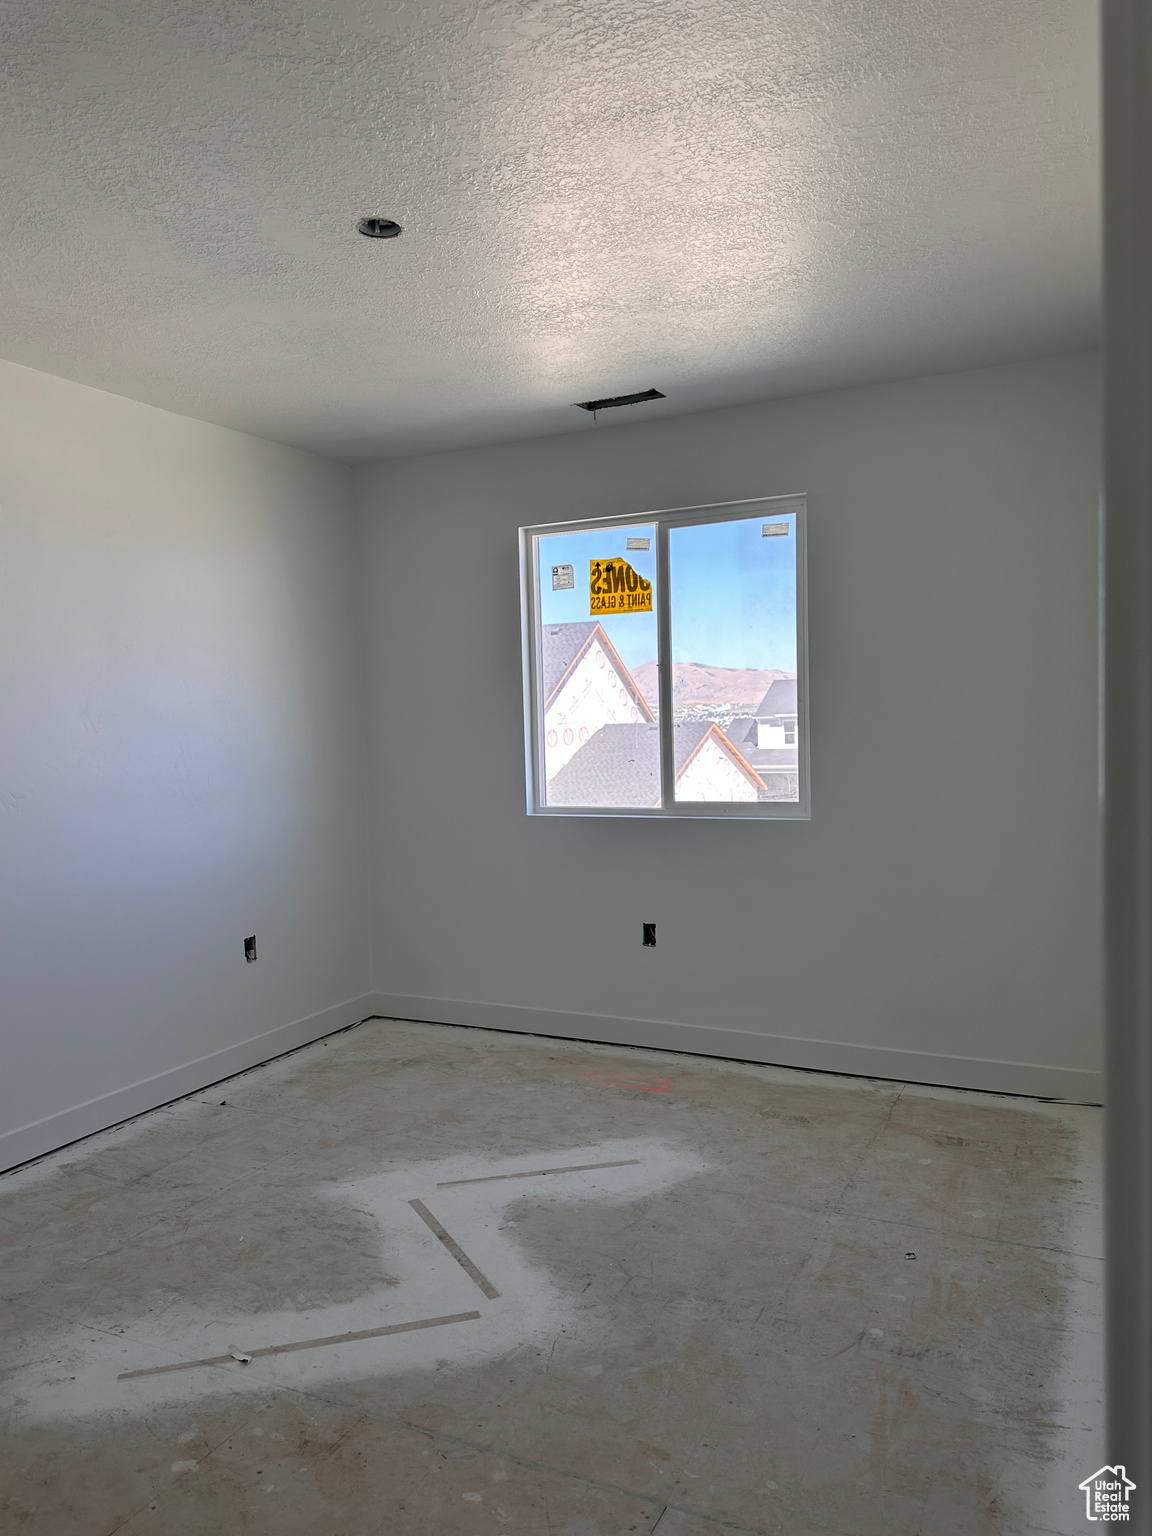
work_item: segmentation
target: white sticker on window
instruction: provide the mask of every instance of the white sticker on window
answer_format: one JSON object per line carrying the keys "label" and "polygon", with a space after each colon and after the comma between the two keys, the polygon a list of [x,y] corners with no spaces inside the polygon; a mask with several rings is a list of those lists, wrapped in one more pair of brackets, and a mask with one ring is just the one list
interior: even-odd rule
{"label": "white sticker on window", "polygon": [[574,566],[569,564],[552,566],[552,590],[567,590],[574,589]]}
{"label": "white sticker on window", "polygon": [[629,537],[626,541],[626,549],[630,551],[634,550],[639,551],[649,551],[651,543],[650,537]]}
{"label": "white sticker on window", "polygon": [[788,523],[766,523],[762,525],[762,537],[787,536],[790,530]]}

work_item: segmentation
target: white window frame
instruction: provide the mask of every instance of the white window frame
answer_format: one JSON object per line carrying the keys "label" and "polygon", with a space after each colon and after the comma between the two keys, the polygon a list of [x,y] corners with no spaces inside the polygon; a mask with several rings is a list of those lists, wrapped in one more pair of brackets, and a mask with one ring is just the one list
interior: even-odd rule
{"label": "white window frame", "polygon": [[[806,495],[795,494],[527,526],[519,529],[527,812],[536,816],[784,820],[810,820],[806,520]],[[674,797],[673,676],[671,664],[671,621],[669,575],[669,529],[678,526],[749,519],[763,510],[766,521],[781,513],[796,515],[797,716],[798,801],[677,802]],[[541,606],[536,538],[600,528],[621,529],[636,526],[654,526],[657,540],[656,597],[660,691],[661,807],[551,807],[545,803],[543,717],[539,707]]]}

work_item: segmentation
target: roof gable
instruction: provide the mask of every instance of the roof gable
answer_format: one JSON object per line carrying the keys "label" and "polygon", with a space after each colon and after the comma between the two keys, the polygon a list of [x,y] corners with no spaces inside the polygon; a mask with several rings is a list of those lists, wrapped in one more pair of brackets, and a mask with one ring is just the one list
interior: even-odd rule
{"label": "roof gable", "polygon": [[676,778],[678,782],[691,762],[703,748],[706,742],[711,738],[742,773],[759,789],[768,788],[757,771],[725,733],[714,722],[700,721],[676,726],[674,730]]}
{"label": "roof gable", "polygon": [[543,713],[548,710],[593,645],[598,644],[605,653],[621,684],[629,694],[645,722],[652,723],[657,718],[599,622],[592,620],[542,626],[540,638]]}
{"label": "roof gable", "polygon": [[545,707],[551,702],[560,685],[587,649],[591,639],[601,627],[596,620],[555,625],[541,626],[541,657],[542,691]]}
{"label": "roof gable", "polygon": [[[659,804],[661,789],[659,733],[656,723],[608,724],[598,729],[547,784],[547,803],[551,806],[572,806],[626,808],[653,808]],[[767,788],[757,772],[717,726],[709,721],[688,722],[674,727],[675,772],[677,781],[710,736],[759,790]]]}

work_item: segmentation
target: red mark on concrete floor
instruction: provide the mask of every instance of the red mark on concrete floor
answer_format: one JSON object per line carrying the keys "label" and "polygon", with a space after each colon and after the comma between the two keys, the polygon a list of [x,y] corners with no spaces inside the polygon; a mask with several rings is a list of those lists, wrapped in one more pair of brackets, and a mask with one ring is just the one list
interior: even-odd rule
{"label": "red mark on concrete floor", "polygon": [[669,1077],[644,1080],[628,1078],[605,1070],[592,1068],[586,1071],[583,1078],[584,1081],[634,1090],[659,1093],[672,1091],[673,1080]]}

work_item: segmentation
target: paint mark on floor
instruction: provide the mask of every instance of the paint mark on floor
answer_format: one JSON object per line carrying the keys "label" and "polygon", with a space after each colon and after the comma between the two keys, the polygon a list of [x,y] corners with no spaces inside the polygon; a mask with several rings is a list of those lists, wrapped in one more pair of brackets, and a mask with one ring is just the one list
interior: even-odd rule
{"label": "paint mark on floor", "polygon": [[1002,1148],[998,1142],[977,1139],[956,1135],[934,1135],[933,1140],[939,1145],[949,1147],[960,1147],[987,1152],[1001,1152]]}
{"label": "paint mark on floor", "polygon": [[591,1163],[531,1170],[521,1172],[497,1174],[438,1182],[436,1188],[447,1188],[461,1185],[485,1183],[539,1177],[547,1175],[589,1171],[607,1168],[640,1165],[640,1159],[625,1159],[608,1162]]}
{"label": "paint mark on floor", "polygon": [[452,1256],[488,1299],[499,1299],[500,1293],[483,1274],[459,1245],[419,1199],[413,1199],[408,1202]]}
{"label": "paint mark on floor", "polygon": [[[58,1321],[28,1334],[23,1360],[15,1363],[0,1398],[20,1401],[25,1417],[73,1419],[104,1410],[148,1412],[162,1403],[190,1400],[206,1392],[241,1393],[390,1375],[431,1367],[443,1358],[477,1365],[530,1343],[541,1347],[565,1330],[573,1302],[515,1238],[515,1227],[502,1218],[507,1207],[527,1201],[628,1204],[657,1195],[706,1169],[696,1151],[655,1137],[629,1138],[550,1147],[502,1158],[488,1149],[388,1169],[318,1186],[326,1198],[376,1226],[380,1274],[353,1297],[326,1304],[267,1308],[236,1303],[226,1197],[219,1198],[219,1241],[210,1245],[219,1273],[215,1294],[203,1295],[203,1276],[196,1275],[198,1295],[156,1294],[136,1317],[123,1310],[104,1318],[100,1333],[77,1322]],[[413,1190],[432,1195],[439,1225],[495,1294],[473,1320],[477,1281],[427,1221],[413,1222]],[[162,1230],[134,1257],[113,1258],[113,1266],[147,1263],[154,1248],[189,1245],[190,1260],[199,1264],[204,1233]],[[404,1319],[455,1318],[468,1313],[470,1327],[405,1326]],[[269,1199],[286,1198],[274,1184]]]}
{"label": "paint mark on floor", "polygon": [[248,1363],[251,1359],[347,1343],[479,1319],[482,1314],[477,1311],[462,1313],[390,1325],[252,1349],[242,1356],[234,1351],[223,1355],[119,1373],[117,1380],[125,1380],[235,1362]]}
{"label": "paint mark on floor", "polygon": [[603,1069],[591,1068],[582,1075],[585,1082],[640,1091],[658,1093],[673,1091],[672,1086],[673,1081],[672,1077],[654,1078],[645,1080],[627,1077]]}

